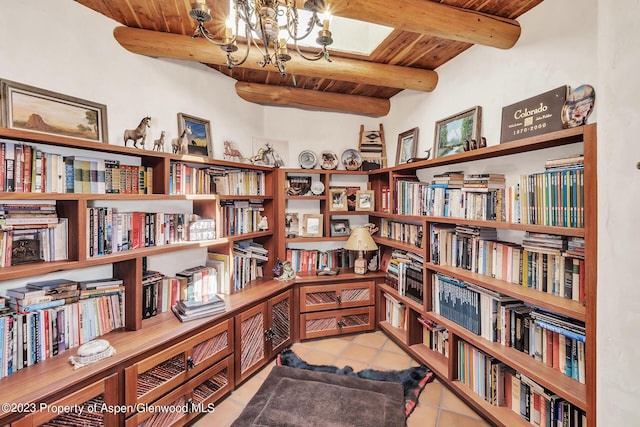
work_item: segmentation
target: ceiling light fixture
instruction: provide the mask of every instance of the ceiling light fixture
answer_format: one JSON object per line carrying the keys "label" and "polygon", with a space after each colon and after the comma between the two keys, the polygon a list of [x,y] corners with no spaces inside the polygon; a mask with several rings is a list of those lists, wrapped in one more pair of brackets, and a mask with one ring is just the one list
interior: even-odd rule
{"label": "ceiling light fixture", "polygon": [[[315,61],[323,58],[327,61],[331,61],[327,47],[333,43],[332,35],[329,29],[329,19],[321,20],[319,16],[325,9],[323,0],[307,0],[304,4],[304,9],[312,13],[305,30],[302,34],[298,34],[299,18],[295,0],[234,0],[235,21],[233,29],[230,24],[226,26],[224,38],[219,41],[205,28],[204,24],[212,20],[210,9],[206,4],[205,0],[196,0],[191,6],[190,17],[197,21],[198,25],[194,33],[193,38],[201,36],[227,53],[227,67],[231,69],[244,63],[247,59],[252,45],[259,49],[264,59],[258,63],[263,67],[270,64],[278,70],[282,76],[286,76],[286,64],[291,58],[287,45],[287,40],[293,43],[298,54],[303,58],[310,61]],[[321,46],[321,50],[312,56],[305,55],[298,46],[298,42],[309,36],[316,26],[321,28],[315,42]],[[245,26],[246,49],[243,57],[238,59],[232,55],[239,49],[236,43],[238,37],[241,21]],[[278,24],[278,18],[282,20],[282,24]]]}

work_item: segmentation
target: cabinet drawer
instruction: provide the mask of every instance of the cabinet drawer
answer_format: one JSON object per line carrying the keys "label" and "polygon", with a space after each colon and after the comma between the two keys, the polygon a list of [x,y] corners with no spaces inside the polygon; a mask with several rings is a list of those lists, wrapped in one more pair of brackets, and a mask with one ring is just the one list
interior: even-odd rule
{"label": "cabinet drawer", "polygon": [[[14,425],[24,426],[28,425],[37,426],[84,425],[92,426],[113,425],[119,425],[118,415],[111,411],[102,412],[103,406],[112,406],[118,404],[118,374],[114,374],[95,382],[48,405],[49,410],[38,411],[32,414],[30,423],[26,418],[23,422]],[[59,413],[55,411],[64,407],[70,408],[69,412]]]}
{"label": "cabinet drawer", "polygon": [[134,405],[138,403],[147,403],[152,401],[201,372],[216,362],[232,353],[233,345],[232,318],[223,322],[189,338],[179,344],[172,346],[129,367],[125,368],[125,401],[127,405]]}
{"label": "cabinet drawer", "polygon": [[190,380],[186,383],[149,405],[147,411],[134,414],[126,420],[126,427],[160,425],[164,427],[183,425],[188,421],[197,417],[204,412],[211,412],[214,408],[214,403],[232,390],[233,386],[233,356],[229,356]]}
{"label": "cabinet drawer", "polygon": [[303,314],[301,315],[300,330],[300,339],[306,339],[373,330],[375,323],[375,307],[360,307],[362,308],[345,309]]}
{"label": "cabinet drawer", "polygon": [[300,312],[305,312],[365,306],[374,304],[375,292],[374,294],[375,284],[372,280],[367,282],[345,283],[306,286],[300,287]]}

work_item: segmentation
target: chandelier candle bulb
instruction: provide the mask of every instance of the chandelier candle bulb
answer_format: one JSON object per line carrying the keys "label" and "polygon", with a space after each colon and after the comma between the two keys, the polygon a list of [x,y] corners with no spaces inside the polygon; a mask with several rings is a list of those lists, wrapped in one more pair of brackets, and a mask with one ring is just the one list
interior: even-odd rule
{"label": "chandelier candle bulb", "polygon": [[327,19],[326,18],[323,22],[323,31],[328,31],[329,29],[329,20]]}

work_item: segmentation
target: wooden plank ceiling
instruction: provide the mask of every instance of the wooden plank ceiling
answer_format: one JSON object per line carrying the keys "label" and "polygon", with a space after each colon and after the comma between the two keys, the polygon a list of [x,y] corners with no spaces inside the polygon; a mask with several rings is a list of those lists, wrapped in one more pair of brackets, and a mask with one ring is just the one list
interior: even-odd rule
{"label": "wooden plank ceiling", "polygon": [[[254,85],[260,88],[262,99],[253,101],[268,105],[289,105],[307,109],[341,111],[374,116],[386,115],[385,106],[390,98],[405,88],[420,90],[435,90],[438,74],[431,72],[472,46],[473,42],[507,48],[517,42],[520,31],[516,18],[542,2],[542,0],[458,0],[432,1],[428,0],[360,1],[324,0],[333,14],[391,26],[396,29],[368,56],[349,54],[329,50],[335,62],[327,63],[323,60],[315,62],[299,61],[301,68],[294,68],[293,60],[284,77],[272,67],[239,66],[229,70],[223,62],[208,63],[210,56],[204,52],[214,53],[219,57],[220,48],[207,44],[203,39],[190,39],[197,23],[189,17],[192,0],[75,0],[81,4],[118,22],[127,28],[117,28],[114,34],[119,43],[130,51],[146,55],[198,61],[243,83],[242,89],[245,94]],[[228,2],[224,0],[206,0],[214,19],[209,31],[220,35],[228,10]],[[372,98],[372,105],[381,104],[382,108],[360,111],[350,108],[351,100],[361,102],[364,97]],[[352,77],[340,72],[344,68],[350,69],[364,78]],[[269,88],[262,85],[276,86],[272,100],[267,100]],[[310,101],[306,107],[294,99]],[[185,44],[192,43],[194,49],[184,48]],[[134,31],[137,29],[148,30],[156,33]],[[388,72],[389,84],[384,78]],[[189,37],[177,37],[172,34]]]}

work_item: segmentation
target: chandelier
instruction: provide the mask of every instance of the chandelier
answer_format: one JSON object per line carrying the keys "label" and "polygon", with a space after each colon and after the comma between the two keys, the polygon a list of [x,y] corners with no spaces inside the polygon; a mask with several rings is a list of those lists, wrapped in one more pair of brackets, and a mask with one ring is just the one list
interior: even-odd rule
{"label": "chandelier", "polygon": [[[206,5],[205,0],[194,0],[189,16],[198,22],[193,37],[203,37],[209,42],[221,48],[227,55],[226,64],[229,69],[242,64],[247,60],[252,45],[259,49],[263,59],[259,62],[260,66],[264,67],[270,64],[278,70],[282,76],[286,76],[286,64],[291,58],[287,44],[287,39],[293,43],[298,54],[306,60],[315,61],[323,58],[327,61],[331,61],[327,47],[333,43],[328,19],[321,20],[318,14],[324,12],[324,0],[306,0],[303,8],[313,14],[308,21],[306,30],[299,34],[299,18],[295,0],[234,0],[233,5],[235,13],[235,24],[232,29],[230,25],[226,25],[224,38],[219,41],[204,27],[204,23],[211,21],[210,8]],[[320,29],[315,42],[321,47],[318,52],[310,56],[302,52],[297,43],[309,36],[317,25]],[[233,54],[238,50],[237,41],[241,20],[245,28],[246,48],[243,56],[237,59]],[[283,24],[277,23],[280,17]]]}

